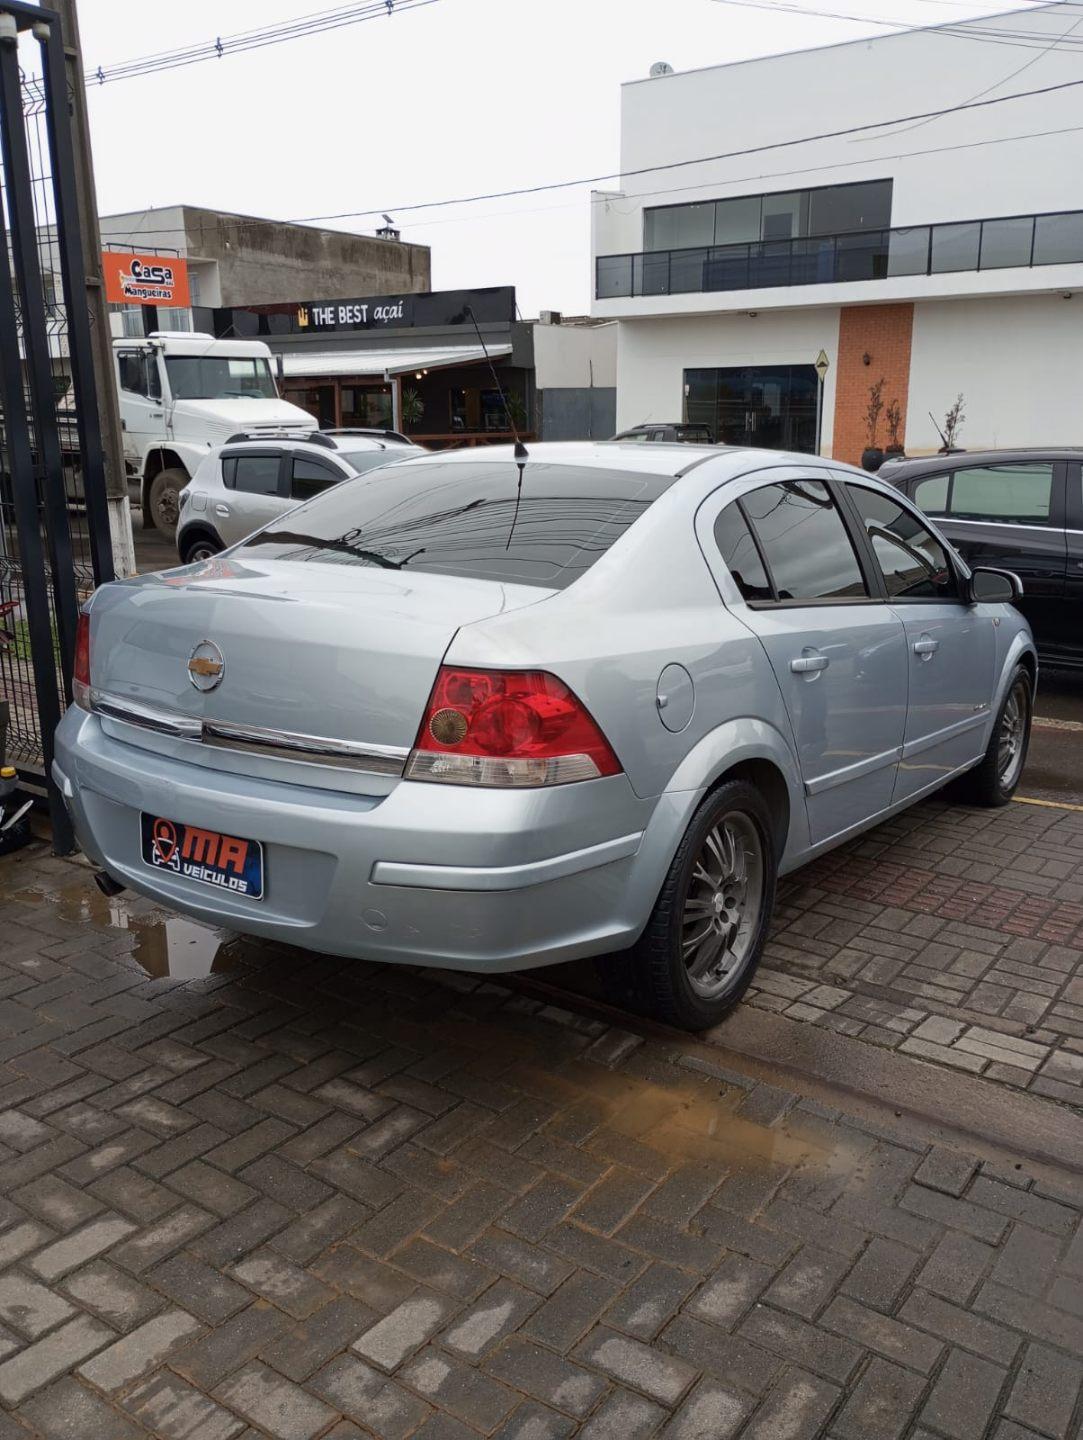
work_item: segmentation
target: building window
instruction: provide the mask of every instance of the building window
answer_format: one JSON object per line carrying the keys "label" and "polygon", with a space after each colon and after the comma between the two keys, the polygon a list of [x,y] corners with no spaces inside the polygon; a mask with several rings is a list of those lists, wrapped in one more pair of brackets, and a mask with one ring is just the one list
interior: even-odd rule
{"label": "building window", "polygon": [[893,181],[879,180],[812,189],[649,208],[644,211],[644,249],[654,251],[836,235],[855,231],[884,229],[890,226]]}

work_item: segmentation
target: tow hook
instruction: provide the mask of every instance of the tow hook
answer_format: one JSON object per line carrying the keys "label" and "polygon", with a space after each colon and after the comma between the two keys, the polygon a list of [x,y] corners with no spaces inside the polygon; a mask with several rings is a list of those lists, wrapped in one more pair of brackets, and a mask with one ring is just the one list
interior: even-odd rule
{"label": "tow hook", "polygon": [[94,873],[93,878],[96,885],[103,894],[108,897],[113,897],[124,891],[126,887],[117,882],[105,872],[99,870]]}

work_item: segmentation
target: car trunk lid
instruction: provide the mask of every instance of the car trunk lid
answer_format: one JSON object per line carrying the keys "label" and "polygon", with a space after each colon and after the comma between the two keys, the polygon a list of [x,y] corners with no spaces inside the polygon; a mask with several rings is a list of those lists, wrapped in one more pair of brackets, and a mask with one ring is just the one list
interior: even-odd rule
{"label": "car trunk lid", "polygon": [[[99,591],[91,613],[91,683],[103,706],[173,716],[193,736],[237,726],[277,735],[317,737],[349,746],[407,751],[413,743],[436,673],[451,640],[462,626],[542,600],[552,592],[535,587],[420,573],[406,574],[350,565],[242,561],[226,555],[196,567],[146,577]],[[175,753],[177,740],[143,725],[138,743]],[[215,741],[216,764],[231,769],[229,739]],[[333,755],[322,764],[334,767]]]}

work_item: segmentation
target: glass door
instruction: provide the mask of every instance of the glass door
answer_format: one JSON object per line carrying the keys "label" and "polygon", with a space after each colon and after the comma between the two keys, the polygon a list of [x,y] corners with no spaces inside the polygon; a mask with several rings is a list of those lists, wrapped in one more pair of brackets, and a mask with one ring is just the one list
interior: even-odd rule
{"label": "glass door", "polygon": [[813,365],[785,365],[765,367],[736,367],[688,370],[684,371],[685,420],[707,425],[720,444],[811,453],[816,452],[816,421],[819,382]]}

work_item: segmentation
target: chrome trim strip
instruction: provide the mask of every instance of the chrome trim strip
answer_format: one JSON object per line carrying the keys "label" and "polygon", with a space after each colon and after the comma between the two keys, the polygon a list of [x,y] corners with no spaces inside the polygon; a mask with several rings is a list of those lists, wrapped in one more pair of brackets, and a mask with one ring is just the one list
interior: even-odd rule
{"label": "chrome trim strip", "polygon": [[202,723],[197,719],[154,707],[129,699],[120,699],[92,688],[90,700],[92,712],[175,738],[197,740],[201,738]]}
{"label": "chrome trim strip", "polygon": [[410,752],[408,748],[372,745],[215,721],[204,721],[202,727],[202,743],[215,748],[257,753],[334,767],[364,770],[373,773],[401,775]]}
{"label": "chrome trim strip", "polygon": [[866,758],[853,764],[805,782],[805,793],[810,797],[820,794],[837,786],[865,776],[900,761],[903,753],[902,747],[894,747],[889,750]]}
{"label": "chrome trim strip", "polygon": [[509,891],[537,885],[593,869],[637,854],[642,838],[642,831],[586,848],[547,859],[509,867],[467,867],[376,861],[370,876],[372,884],[460,891]]}
{"label": "chrome trim strip", "polygon": [[201,720],[95,690],[91,694],[91,708],[97,715],[169,737],[228,751],[257,754],[289,761],[400,777],[410,753],[409,748],[367,744],[213,720]]}
{"label": "chrome trim strip", "polygon": [[965,518],[948,515],[931,515],[927,517],[938,525],[952,525],[979,526],[988,528],[1033,530],[1053,535],[1065,534],[1065,527],[1054,524],[1043,525],[1003,520],[984,520]]}

